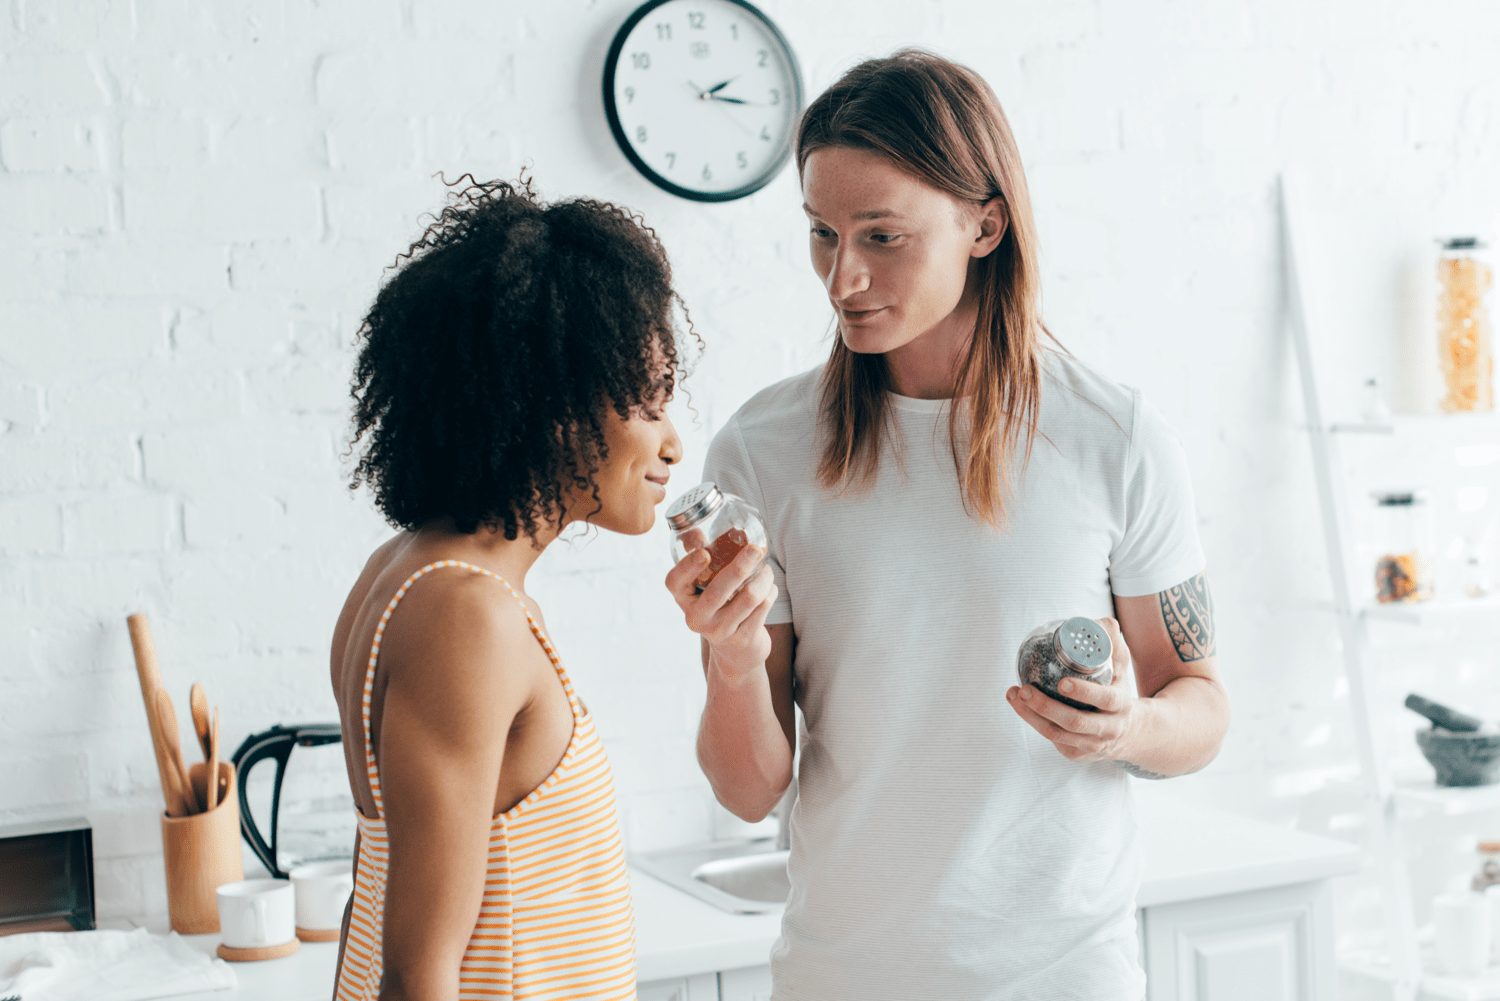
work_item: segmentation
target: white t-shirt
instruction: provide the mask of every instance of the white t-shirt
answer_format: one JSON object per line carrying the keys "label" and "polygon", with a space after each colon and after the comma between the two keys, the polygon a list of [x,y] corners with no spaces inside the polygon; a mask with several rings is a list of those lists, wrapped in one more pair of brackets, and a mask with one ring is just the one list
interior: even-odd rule
{"label": "white t-shirt", "polygon": [[1174,432],[1137,392],[1108,380],[1069,356],[1047,351],[1035,448],[1007,506],[1010,528],[1000,533],[964,510],[949,444],[948,402],[891,396],[892,422],[872,489],[840,496],[817,485],[819,369],[786,380],[757,394],[715,435],[704,477],[749,500],[765,517],[778,599],[767,621],[794,625],[796,694],[803,713],[798,802],[791,816],[791,896],[772,958],[776,1001],[823,1001],[936,998],[1030,1001],[1139,1001],[1145,992],[1133,917],[1141,864],[1128,778],[1110,762],[1071,763],[1014,713],[1004,694],[1017,680],[1017,650],[1028,631],[1052,619],[1113,615],[1111,595],[1155,594],[1204,570],[1186,459]]}

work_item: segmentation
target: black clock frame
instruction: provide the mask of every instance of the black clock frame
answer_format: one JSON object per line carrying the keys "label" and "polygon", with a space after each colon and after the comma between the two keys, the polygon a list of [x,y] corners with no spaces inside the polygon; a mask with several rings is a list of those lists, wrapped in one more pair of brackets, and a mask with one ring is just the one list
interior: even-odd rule
{"label": "black clock frame", "polygon": [[[630,162],[646,179],[665,191],[686,199],[703,202],[725,202],[744,197],[766,186],[785,166],[791,155],[794,129],[789,130],[772,165],[754,181],[740,188],[724,192],[704,192],[686,188],[671,181],[659,174],[638,155],[630,143],[619,117],[614,94],[616,71],[626,40],[633,29],[652,11],[673,0],[648,0],[630,15],[615,35],[606,57],[603,81],[603,99],[609,126],[617,144]],[[803,107],[804,89],[799,65],[792,47],[775,23],[747,0],[723,0],[746,10],[764,25],[788,58],[795,92],[793,105],[800,117]]]}

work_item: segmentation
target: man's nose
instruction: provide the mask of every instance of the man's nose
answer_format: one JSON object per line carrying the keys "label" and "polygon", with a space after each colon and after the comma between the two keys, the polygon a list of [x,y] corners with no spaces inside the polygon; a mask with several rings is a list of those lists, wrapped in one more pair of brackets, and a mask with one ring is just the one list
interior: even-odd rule
{"label": "man's nose", "polygon": [[836,250],[833,265],[826,280],[826,285],[830,298],[836,301],[842,301],[869,288],[869,273],[859,255],[841,246]]}

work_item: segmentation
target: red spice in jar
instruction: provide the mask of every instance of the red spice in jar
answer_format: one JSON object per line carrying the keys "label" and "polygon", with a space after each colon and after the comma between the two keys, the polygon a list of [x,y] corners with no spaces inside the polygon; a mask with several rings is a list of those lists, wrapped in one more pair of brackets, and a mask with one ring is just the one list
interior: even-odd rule
{"label": "red spice in jar", "polygon": [[748,541],[746,533],[741,528],[731,528],[718,537],[708,548],[710,559],[708,566],[695,578],[695,585],[700,592],[710,583],[719,571],[732,562]]}

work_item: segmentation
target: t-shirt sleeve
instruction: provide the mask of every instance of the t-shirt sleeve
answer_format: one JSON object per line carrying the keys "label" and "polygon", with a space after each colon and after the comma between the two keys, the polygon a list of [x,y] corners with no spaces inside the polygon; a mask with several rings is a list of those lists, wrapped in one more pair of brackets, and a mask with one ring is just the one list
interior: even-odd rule
{"label": "t-shirt sleeve", "polygon": [[1197,531],[1194,495],[1185,452],[1175,431],[1156,409],[1135,393],[1134,418],[1125,471],[1125,528],[1110,557],[1111,590],[1122,597],[1152,594],[1177,585],[1203,572],[1206,562]]}
{"label": "t-shirt sleeve", "polygon": [[713,482],[723,491],[735,494],[749,502],[760,514],[767,527],[768,543],[768,560],[778,592],[766,621],[767,626],[793,622],[791,599],[787,589],[780,541],[768,514],[761,488],[737,421],[732,418],[715,436],[709,448],[704,465],[704,480]]}

